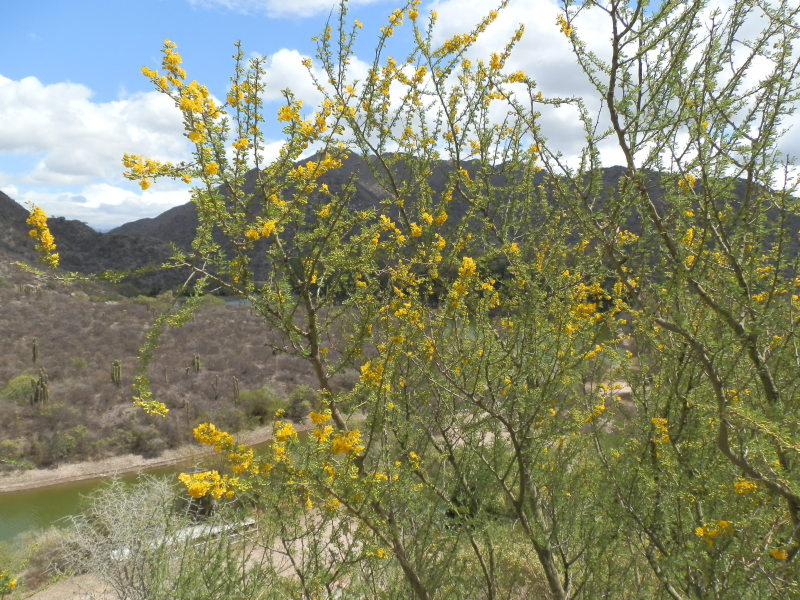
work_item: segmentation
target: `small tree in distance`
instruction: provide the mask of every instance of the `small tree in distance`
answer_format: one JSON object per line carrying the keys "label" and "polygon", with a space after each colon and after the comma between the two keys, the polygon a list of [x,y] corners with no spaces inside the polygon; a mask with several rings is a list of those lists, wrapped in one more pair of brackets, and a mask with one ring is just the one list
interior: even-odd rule
{"label": "small tree in distance", "polygon": [[[174,43],[165,42],[161,69],[142,72],[181,108],[194,161],[174,166],[126,154],[126,174],[145,188],[161,176],[200,182],[192,193],[200,224],[191,252],[176,252],[173,264],[192,269],[196,293],[221,289],[248,301],[267,326],[283,332],[285,347],[311,364],[325,409],[309,413],[314,428],[304,441],[278,415],[270,450],[258,456],[209,423],[195,429],[195,437],[226,455],[230,471],[180,476],[191,496],[244,497],[261,511],[288,568],[274,573],[273,597],[434,598],[628,598],[633,588],[639,597],[676,599],[796,597],[800,524],[797,393],[800,371],[795,335],[800,307],[796,181],[778,149],[785,120],[798,101],[798,10],[787,3],[737,1],[710,15],[704,2],[565,2],[557,23],[600,101],[598,114],[580,97],[545,97],[536,88],[535,73],[507,72],[504,65],[523,33],[521,26],[503,50],[474,63],[465,53],[499,14],[492,10],[471,30],[434,45],[435,13],[423,18],[415,0],[395,10],[382,30],[365,80],[351,80],[347,69],[361,24],[348,21],[346,3],[317,39],[318,89],[325,100],[309,115],[289,90],[277,115],[287,139],[276,161],[264,161],[263,62],[238,52],[225,104],[218,107],[205,87],[187,79]],[[574,105],[584,127],[585,145],[576,160],[567,160],[541,131],[543,108]],[[145,373],[161,327],[184,320],[193,303],[157,321],[144,352],[137,402],[151,413],[165,408],[149,395]],[[582,18],[605,18],[612,50],[607,61],[590,51],[580,36]],[[356,206],[356,182],[366,172],[379,184],[384,198],[374,206]],[[626,162],[612,179],[603,168],[601,148],[613,141]],[[386,40],[407,33],[412,44],[407,58],[387,57]],[[358,386],[335,393],[330,379],[347,369],[360,370]],[[754,22],[762,29],[743,38]]]}

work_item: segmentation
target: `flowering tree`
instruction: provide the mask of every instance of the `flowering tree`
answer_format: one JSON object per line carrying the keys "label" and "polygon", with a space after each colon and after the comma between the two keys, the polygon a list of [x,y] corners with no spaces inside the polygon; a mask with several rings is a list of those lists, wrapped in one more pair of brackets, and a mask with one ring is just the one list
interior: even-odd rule
{"label": "flowering tree", "polygon": [[[314,427],[306,440],[278,416],[270,451],[258,455],[209,423],[195,429],[195,438],[226,455],[230,471],[180,476],[191,496],[244,497],[261,511],[276,564],[274,597],[413,597],[417,598],[620,597],[720,598],[796,596],[800,500],[798,423],[798,210],[792,172],[778,150],[784,119],[796,106],[798,13],[786,3],[740,2],[710,16],[701,2],[566,2],[557,23],[598,97],[597,108],[583,97],[543,97],[532,74],[506,71],[505,63],[524,32],[521,26],[503,50],[473,63],[465,53],[498,15],[492,10],[473,30],[433,45],[434,12],[423,20],[415,0],[394,11],[381,33],[367,78],[352,81],[348,68],[361,24],[347,20],[346,6],[316,40],[322,104],[309,114],[289,90],[277,115],[287,139],[276,161],[264,163],[263,61],[238,54],[226,102],[218,106],[205,87],[187,79],[174,43],[165,42],[161,69],[142,72],[183,111],[187,138],[196,146],[193,162],[174,166],[126,154],[127,175],[145,188],[161,176],[199,182],[192,195],[200,222],[191,252],[177,253],[173,262],[192,271],[198,292],[219,288],[243,298],[314,369],[325,410],[309,414]],[[541,131],[541,109],[574,105],[585,130],[585,146],[575,161],[567,160]],[[611,52],[607,61],[590,51],[579,35],[585,11],[608,20]],[[373,206],[356,206],[356,184],[367,172],[380,186],[382,199]],[[408,33],[413,49],[402,62],[385,54],[386,39]],[[601,148],[613,142],[626,161],[612,178],[603,169]],[[330,379],[350,368],[361,372],[356,388],[336,393]],[[151,413],[165,412],[141,376],[138,403]],[[158,329],[181,314],[159,321],[143,355],[154,351]],[[762,30],[743,41],[742,27],[755,21]],[[754,75],[753,65],[767,65],[769,73]]]}
{"label": "flowering tree", "polygon": [[0,598],[4,597],[14,591],[16,587],[17,583],[16,579],[11,576],[8,572],[4,570],[0,570]]}

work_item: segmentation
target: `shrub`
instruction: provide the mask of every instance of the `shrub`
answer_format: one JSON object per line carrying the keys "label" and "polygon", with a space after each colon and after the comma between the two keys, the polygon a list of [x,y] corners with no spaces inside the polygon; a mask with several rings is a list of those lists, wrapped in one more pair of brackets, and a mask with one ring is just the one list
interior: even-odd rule
{"label": "shrub", "polygon": [[7,400],[19,404],[24,404],[29,402],[32,394],[32,385],[36,383],[37,378],[30,374],[26,373],[13,377],[4,387],[0,395]]}
{"label": "shrub", "polygon": [[299,385],[293,389],[288,398],[286,410],[286,416],[291,419],[298,421],[306,417],[313,410],[318,410],[321,404],[318,393],[305,385]]}
{"label": "shrub", "polygon": [[255,390],[242,390],[240,393],[239,405],[248,418],[255,419],[260,423],[265,423],[272,418],[279,409],[285,408],[286,402],[279,397],[270,386],[265,386]]}

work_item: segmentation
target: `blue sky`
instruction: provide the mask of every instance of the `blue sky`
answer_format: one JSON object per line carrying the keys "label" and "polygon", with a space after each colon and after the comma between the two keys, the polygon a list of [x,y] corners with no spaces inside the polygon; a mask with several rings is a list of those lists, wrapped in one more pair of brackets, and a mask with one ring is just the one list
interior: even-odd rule
{"label": "blue sky", "polygon": [[[176,0],[137,0],[133,2],[118,0],[40,0],[30,2],[4,1],[0,30],[5,49],[0,58],[0,73],[13,80],[33,75],[46,85],[67,81],[89,85],[96,101],[111,101],[132,92],[150,89],[139,71],[143,65],[155,67],[160,63],[160,51],[164,38],[175,41],[193,79],[206,82],[211,89],[222,89],[227,85],[234,41],[241,40],[246,51],[269,55],[282,48],[293,48],[305,53],[313,52],[311,37],[322,29],[332,6],[332,2],[308,2],[285,0],[273,4],[294,6],[295,10],[269,8],[270,2],[227,2]],[[393,6],[392,0],[373,0],[365,4],[353,4],[350,12],[371,30],[376,30]]]}
{"label": "blue sky", "polygon": [[[0,189],[21,203],[37,203],[49,214],[82,220],[98,230],[106,230],[134,219],[153,216],[190,199],[185,184],[160,181],[145,191],[122,177],[121,155],[128,152],[175,162],[190,158],[190,149],[182,130],[180,113],[141,74],[140,67],[159,68],[164,38],[176,42],[189,78],[205,84],[218,99],[225,96],[232,65],[233,42],[241,40],[246,53],[267,56],[267,90],[264,110],[278,112],[282,88],[291,87],[310,111],[320,99],[300,61],[315,54],[311,37],[321,32],[336,0],[37,0],[33,1],[5,0],[0,11],[0,165]],[[483,59],[502,48],[519,24],[525,24],[527,32],[506,65],[508,72],[522,70],[534,77],[544,95],[576,94],[590,98],[593,92],[572,58],[570,49],[557,24],[558,0],[510,0],[509,5],[469,52],[468,57]],[[423,0],[419,10],[424,19],[434,9],[440,14],[433,41],[469,31],[497,2],[490,0]],[[364,73],[380,28],[397,5],[397,0],[350,0],[349,18],[364,22],[353,72]],[[564,107],[543,116],[542,125],[552,142],[568,156],[576,152],[582,138],[574,111]],[[586,11],[580,23],[580,35],[600,56],[606,55],[608,34],[602,13]],[[276,122],[267,135],[271,151],[276,152],[282,137]],[[393,53],[402,56],[403,36],[395,35]],[[604,158],[607,164],[619,163],[620,158],[610,151]],[[714,0],[712,4],[724,6],[728,0]]]}
{"label": "blue sky", "polygon": [[[207,85],[214,95],[224,98],[232,66],[233,43],[240,39],[246,52],[272,56],[279,52],[282,62],[272,65],[280,74],[274,86],[288,86],[302,56],[313,55],[314,46],[310,38],[321,31],[334,5],[330,0],[135,0],[39,0],[35,2],[3,2],[0,31],[4,49],[0,54],[0,121],[6,133],[0,133],[0,188],[19,202],[36,202],[51,214],[80,219],[99,229],[107,229],[137,217],[154,216],[174,205],[189,201],[186,188],[161,184],[145,195],[136,186],[122,179],[121,152],[161,154],[170,159],[188,158],[188,148],[181,136],[179,116],[171,112],[139,70],[144,66],[159,68],[164,38],[176,41],[189,77]],[[374,33],[394,6],[392,0],[363,0],[351,3],[351,17],[359,19]]]}

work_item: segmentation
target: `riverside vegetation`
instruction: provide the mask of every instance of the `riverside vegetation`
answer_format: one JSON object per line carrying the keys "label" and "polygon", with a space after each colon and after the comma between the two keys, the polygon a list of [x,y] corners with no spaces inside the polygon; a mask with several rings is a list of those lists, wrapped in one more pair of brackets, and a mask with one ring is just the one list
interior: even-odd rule
{"label": "riverside vegetation", "polygon": [[[258,524],[258,535],[224,545],[201,573],[178,551],[144,568],[149,598],[631,598],[800,598],[797,561],[800,527],[798,356],[795,333],[799,304],[797,175],[780,151],[783,125],[798,101],[798,9],[789,3],[737,1],[711,15],[704,2],[565,2],[555,25],[568,40],[595,96],[546,97],[536,88],[535,75],[505,68],[523,28],[499,51],[476,61],[465,55],[499,14],[491,10],[475,28],[434,45],[435,13],[422,15],[415,0],[395,10],[379,33],[373,62],[364,78],[355,81],[347,68],[362,25],[347,18],[346,4],[317,38],[317,56],[307,61],[325,101],[308,113],[288,89],[278,115],[287,139],[276,162],[263,161],[263,60],[237,52],[230,91],[219,106],[205,87],[187,79],[175,44],[166,41],[160,68],[142,72],[181,109],[195,160],[176,166],[126,154],[126,174],[146,188],[164,176],[197,182],[193,193],[199,224],[192,252],[176,252],[173,262],[194,272],[192,301],[157,319],[142,350],[135,403],[157,420],[170,416],[145,368],[167,325],[183,323],[204,292],[220,289],[248,301],[269,331],[309,365],[324,406],[309,413],[314,428],[306,440],[278,413],[271,446],[261,454],[236,444],[224,427],[207,422],[193,429],[196,440],[219,451],[228,467],[179,477],[193,501],[244,512]],[[334,188],[319,183],[320,174],[339,168],[351,152],[364,156],[388,197],[374,209],[352,210],[353,183]],[[584,128],[584,145],[576,160],[569,160],[542,134],[541,121],[563,106],[571,106]],[[602,19],[608,24],[609,54],[597,55],[580,39],[583,19]],[[611,187],[598,176],[605,150],[612,144],[624,159],[624,175]],[[433,194],[427,182],[431,163],[443,156],[453,164],[444,192]],[[361,374],[353,389],[336,389],[331,380],[352,368]],[[406,57],[388,56],[391,39],[406,35],[412,49]],[[242,182],[255,164],[256,192],[246,194]],[[251,270],[253,252],[267,255],[267,267]],[[313,146],[317,158],[299,165],[294,161]]]}

